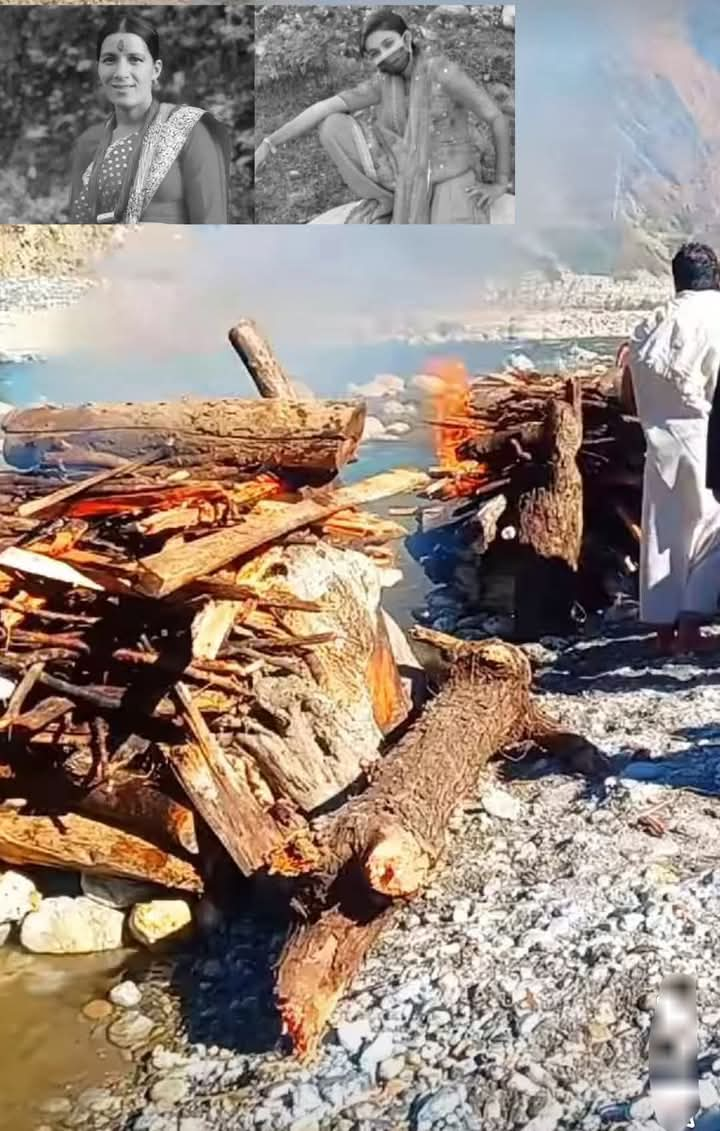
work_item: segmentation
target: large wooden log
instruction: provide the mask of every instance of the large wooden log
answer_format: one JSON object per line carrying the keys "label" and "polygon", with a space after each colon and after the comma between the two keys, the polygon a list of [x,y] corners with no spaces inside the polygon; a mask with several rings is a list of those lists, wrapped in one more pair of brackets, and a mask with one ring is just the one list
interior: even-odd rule
{"label": "large wooden log", "polygon": [[415,724],[379,766],[370,787],[344,805],[337,813],[317,821],[273,855],[273,868],[287,876],[315,872],[318,878],[299,886],[295,904],[302,907],[309,919],[290,934],[278,964],[276,996],[283,1022],[300,1058],[312,1056],[339,1000],[392,915],[390,899],[416,895],[444,848],[449,818],[457,806],[471,793],[480,770],[494,752],[525,737],[535,720],[530,695],[531,673],[527,658],[517,647],[500,642],[465,643],[438,633],[417,629],[415,635],[437,648],[448,667],[446,682]]}
{"label": "large wooden log", "polygon": [[179,850],[195,856],[199,852],[194,812],[136,773],[111,765],[104,778],[97,782],[98,760],[90,746],[89,736],[85,745],[81,745],[61,761],[51,763],[46,754],[33,756],[26,751],[16,756],[15,748],[4,755],[10,760],[5,778],[0,784],[0,800],[13,796],[27,798],[40,810],[61,808],[115,825],[171,852]]}
{"label": "large wooden log", "polygon": [[202,890],[202,881],[197,870],[191,863],[164,851],[138,837],[73,813],[49,816],[24,816],[12,811],[0,810],[0,860],[15,866],[36,865],[137,879],[192,892]]}
{"label": "large wooden log", "polygon": [[299,1058],[305,1060],[315,1053],[335,1008],[360,968],[367,954],[390,920],[392,907],[371,911],[357,919],[337,908],[327,912],[314,922],[300,926],[291,933],[284,947],[277,967],[276,1000],[285,1030]]}
{"label": "large wooden log", "polygon": [[327,492],[322,499],[308,498],[298,503],[275,503],[270,510],[259,508],[237,526],[215,532],[186,544],[168,547],[141,560],[139,587],[142,593],[156,597],[165,597],[204,574],[210,574],[262,546],[303,527],[312,525],[338,511],[372,502],[399,493],[407,493],[421,489],[430,481],[424,473],[400,469],[373,476],[355,485]]}
{"label": "large wooden log", "polygon": [[3,455],[11,465],[24,468],[42,465],[52,453],[66,453],[68,463],[83,458],[82,452],[108,454],[120,459],[135,459],[164,451],[202,463],[228,463],[239,468],[265,467],[293,471],[336,473],[356,453],[365,420],[365,405],[358,401],[291,401],[283,398],[250,400],[237,398],[209,399],[187,397],[171,402],[109,403],[67,407],[44,407],[12,410],[2,421]]}
{"label": "large wooden log", "polygon": [[551,398],[546,405],[543,436],[537,460],[528,470],[529,486],[520,499],[518,510],[517,536],[519,559],[516,577],[516,631],[518,639],[532,640],[549,631],[566,632],[572,627],[571,612],[576,593],[577,577],[583,535],[583,483],[577,460],[583,437],[580,382],[576,379],[566,382],[565,399]]}
{"label": "large wooden log", "polygon": [[291,381],[285,372],[267,340],[263,336],[255,322],[248,319],[241,319],[229,332],[229,339],[233,347],[245,365],[261,396],[265,398],[283,398],[290,401],[298,400]]}
{"label": "large wooden log", "polygon": [[[243,874],[250,875],[263,866],[275,846],[286,834],[286,830],[270,811],[271,794],[265,799],[258,795],[260,791],[251,779],[246,761],[241,758],[233,758],[224,751],[208,728],[185,685],[177,683],[176,692],[194,741],[181,746],[168,747],[166,753],[171,765],[183,788]],[[289,824],[295,823],[295,817],[288,805],[286,812]]]}
{"label": "large wooden log", "polygon": [[182,848],[185,852],[195,855],[199,853],[195,815],[191,809],[133,775],[116,775],[111,773],[109,777],[79,797],[74,803],[74,808],[93,817],[109,820],[159,844],[165,843]]}
{"label": "large wooden log", "polygon": [[255,676],[253,701],[236,740],[254,761],[276,795],[287,797],[306,814],[333,800],[361,776],[364,767],[377,758],[384,734],[407,717],[412,705],[399,677],[380,612],[382,574],[365,554],[321,544],[313,546],[277,546],[249,560],[239,571],[238,580],[250,584],[261,599],[264,589],[277,584],[279,570],[284,570],[283,586],[309,608],[287,609],[281,616],[290,641],[315,636],[327,638],[304,657],[295,674],[269,671]]}
{"label": "large wooden log", "polygon": [[420,718],[376,768],[370,787],[331,816],[323,817],[291,839],[271,856],[272,870],[287,875],[317,874],[308,887],[308,906],[322,903],[327,885],[351,865],[370,889],[386,897],[410,897],[424,885],[444,846],[448,822],[453,810],[471,793],[480,771],[493,754],[526,736],[532,713],[530,700],[531,668],[523,652],[511,644],[494,641],[454,644],[448,677],[438,694],[428,703]]}

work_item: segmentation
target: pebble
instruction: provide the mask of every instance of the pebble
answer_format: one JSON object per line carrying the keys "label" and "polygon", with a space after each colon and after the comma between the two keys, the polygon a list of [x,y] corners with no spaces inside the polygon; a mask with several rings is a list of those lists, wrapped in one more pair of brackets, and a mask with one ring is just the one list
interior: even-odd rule
{"label": "pebble", "polygon": [[143,1044],[147,1041],[154,1029],[154,1023],[150,1018],[139,1012],[127,1011],[120,1015],[109,1027],[107,1033],[107,1039],[113,1044],[121,1048],[131,1049]]}
{"label": "pebble", "polygon": [[648,1095],[640,1097],[631,1103],[629,1111],[633,1120],[645,1121],[653,1118],[654,1112],[654,1105],[652,1097]]}
{"label": "pebble", "polygon": [[295,1089],[292,1095],[293,1110],[296,1115],[301,1116],[307,1116],[323,1106],[323,1100],[317,1088],[312,1083],[301,1083]]}
{"label": "pebble", "polygon": [[459,1106],[464,1102],[464,1094],[457,1088],[450,1086],[444,1086],[434,1093],[426,1096],[420,1100],[417,1111],[416,1126],[417,1131],[428,1131],[438,1123],[454,1113]]}
{"label": "pebble", "polygon": [[519,1026],[519,1031],[521,1036],[526,1037],[530,1036],[538,1027],[542,1023],[543,1019],[542,1015],[538,1013],[532,1013],[524,1017]]}
{"label": "pebble", "polygon": [[453,908],[452,918],[453,924],[460,925],[465,924],[470,920],[472,911],[473,904],[471,900],[467,899],[457,900]]}
{"label": "pebble", "polygon": [[[351,1072],[344,1073],[323,1078],[319,1082],[319,1088],[323,1099],[335,1110],[341,1110],[364,1101],[374,1089],[374,1084],[369,1077]],[[273,1088],[268,1093],[268,1099],[272,1098]]]}
{"label": "pebble", "polygon": [[359,1059],[360,1069],[367,1074],[370,1078],[374,1078],[380,1062],[392,1056],[394,1049],[394,1036],[388,1032],[381,1032],[376,1038],[364,1047]]}
{"label": "pebble", "polygon": [[44,1115],[51,1116],[61,1116],[69,1113],[72,1109],[72,1103],[70,1099],[65,1097],[51,1097],[39,1103],[38,1108]]}
{"label": "pebble", "polygon": [[401,1074],[406,1064],[405,1056],[395,1056],[384,1059],[378,1066],[378,1076],[380,1080],[387,1081],[392,1080]]}
{"label": "pebble", "polygon": [[149,1097],[152,1102],[165,1106],[173,1106],[183,1101],[187,1096],[190,1086],[189,1081],[180,1076],[169,1075],[156,1082],[150,1089]]}
{"label": "pebble", "polygon": [[520,646],[522,650],[526,655],[534,667],[546,667],[554,663],[557,659],[557,651],[549,648],[540,643],[525,643]]}
{"label": "pebble", "polygon": [[518,1072],[516,1072],[511,1075],[509,1082],[509,1087],[513,1090],[529,1096],[534,1096],[538,1094],[541,1089],[539,1085],[532,1080]]}
{"label": "pebble", "polygon": [[372,1029],[366,1018],[355,1021],[341,1022],[336,1025],[336,1034],[339,1044],[351,1055],[357,1054],[364,1043],[372,1039]]}
{"label": "pebble", "polygon": [[96,1114],[107,1114],[117,1109],[118,1103],[117,1097],[107,1089],[99,1088],[88,1088],[77,1097],[76,1106],[80,1111],[87,1111]]}
{"label": "pebble", "polygon": [[705,1076],[699,1080],[699,1099],[700,1107],[704,1110],[714,1108],[720,1104],[720,1095],[714,1082]]}
{"label": "pebble", "polygon": [[112,1015],[113,1011],[112,1005],[107,1001],[100,999],[90,1000],[83,1008],[82,1011],[83,1016],[89,1020],[96,1021],[102,1020]]}
{"label": "pebble", "polygon": [[532,1119],[523,1127],[523,1131],[555,1131],[563,1114],[563,1110],[560,1104],[552,1099],[542,1110],[541,1112]]}
{"label": "pebble", "polygon": [[109,1001],[114,1005],[124,1009],[134,1009],[140,1004],[141,998],[141,992],[136,983],[126,979],[110,989],[108,995]]}
{"label": "pebble", "polygon": [[507,792],[496,787],[492,787],[481,798],[482,807],[489,815],[502,820],[514,821],[519,818],[521,811],[521,806],[517,799]]}

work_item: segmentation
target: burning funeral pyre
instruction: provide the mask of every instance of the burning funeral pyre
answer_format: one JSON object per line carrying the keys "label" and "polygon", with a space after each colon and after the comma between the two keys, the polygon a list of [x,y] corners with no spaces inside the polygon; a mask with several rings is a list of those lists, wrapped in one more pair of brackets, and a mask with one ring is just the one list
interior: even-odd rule
{"label": "burning funeral pyre", "polygon": [[433,503],[418,510],[418,531],[409,541],[411,552],[424,566],[431,580],[444,588],[435,592],[446,615],[440,620],[446,631],[454,631],[459,620],[469,639],[488,634],[482,627],[488,620],[504,627],[502,634],[522,640],[571,631],[590,614],[610,608],[619,618],[634,609],[639,550],[644,442],[638,420],[624,411],[617,388],[617,375],[611,371],[583,379],[521,371],[470,381],[461,362],[441,362],[427,368],[436,381],[429,408],[439,466],[429,469],[434,482],[420,494]]}
{"label": "burning funeral pyre", "polygon": [[[380,608],[384,568],[393,560],[389,544],[405,529],[359,509],[377,499],[432,487],[426,473],[396,470],[344,487],[334,482],[360,441],[365,409],[359,402],[300,401],[254,324],[245,321],[231,331],[231,340],[252,374],[262,398],[13,410],[2,422],[3,452],[9,467],[0,474],[0,671],[5,708],[0,720],[0,861],[152,882],[175,892],[214,891],[231,863],[243,877],[266,876],[286,891],[295,919],[276,972],[277,1004],[296,1051],[305,1056],[316,1048],[335,1006],[398,902],[420,891],[442,852],[450,817],[490,757],[517,742],[576,756],[588,750],[580,739],[560,733],[532,701],[530,665],[521,650],[497,640],[467,643],[424,629],[416,631],[445,661],[445,680],[417,718],[390,640],[400,632]],[[472,434],[485,468],[445,478],[450,490],[480,489],[505,473],[502,448]]]}

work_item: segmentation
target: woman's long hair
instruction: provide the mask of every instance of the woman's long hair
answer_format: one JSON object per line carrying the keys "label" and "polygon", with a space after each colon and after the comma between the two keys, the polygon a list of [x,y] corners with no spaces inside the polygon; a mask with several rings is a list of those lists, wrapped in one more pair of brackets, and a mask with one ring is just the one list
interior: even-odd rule
{"label": "woman's long hair", "polygon": [[[411,30],[403,17],[390,8],[379,8],[364,22],[360,35],[360,42],[359,47],[361,56],[365,54],[365,46],[368,38],[374,31],[392,31],[402,36]],[[412,47],[415,51],[419,45],[413,34],[412,39]]]}
{"label": "woman's long hair", "polygon": [[123,33],[136,35],[144,41],[154,62],[160,58],[160,47],[158,31],[150,22],[140,16],[132,15],[122,15],[108,18],[101,27],[96,40],[96,57],[99,61],[103,43],[108,36]]}

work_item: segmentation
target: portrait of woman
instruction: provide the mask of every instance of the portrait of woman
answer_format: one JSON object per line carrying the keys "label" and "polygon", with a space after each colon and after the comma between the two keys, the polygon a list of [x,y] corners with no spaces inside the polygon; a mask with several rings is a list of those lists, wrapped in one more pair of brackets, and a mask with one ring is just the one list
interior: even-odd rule
{"label": "portrait of woman", "polygon": [[112,223],[227,224],[230,141],[228,128],[200,107],[158,101],[156,93],[163,66],[160,38],[157,29],[141,16],[110,15],[96,38],[96,70],[100,89],[112,108],[106,122],[86,128],[75,144],[72,168],[69,219],[71,223]]}
{"label": "portrait of woman", "polygon": [[[480,224],[490,222],[489,209],[510,191],[512,146],[509,121],[487,89],[435,47],[422,42],[399,13],[383,7],[374,11],[362,26],[359,48],[362,59],[373,69],[372,77],[311,105],[262,140],[256,151],[256,172],[282,147],[316,129],[326,157],[333,163],[357,204],[344,223],[383,223]],[[478,158],[471,127],[473,118],[490,125],[495,151],[495,181],[490,185],[478,180]],[[359,111],[372,109],[372,116],[355,116]]]}

